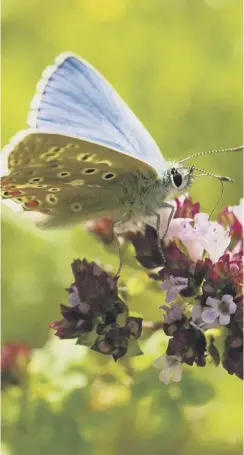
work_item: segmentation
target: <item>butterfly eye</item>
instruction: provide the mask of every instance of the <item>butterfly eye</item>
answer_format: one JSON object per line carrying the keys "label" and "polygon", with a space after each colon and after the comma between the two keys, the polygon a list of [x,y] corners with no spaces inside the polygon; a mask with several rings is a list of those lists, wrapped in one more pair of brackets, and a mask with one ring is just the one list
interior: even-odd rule
{"label": "butterfly eye", "polygon": [[172,178],[174,185],[178,188],[182,185],[183,179],[181,174],[174,168],[172,168],[171,172]]}
{"label": "butterfly eye", "polygon": [[115,178],[116,178],[116,174],[112,173],[105,173],[107,174],[103,174],[102,178],[106,180],[111,180]]}

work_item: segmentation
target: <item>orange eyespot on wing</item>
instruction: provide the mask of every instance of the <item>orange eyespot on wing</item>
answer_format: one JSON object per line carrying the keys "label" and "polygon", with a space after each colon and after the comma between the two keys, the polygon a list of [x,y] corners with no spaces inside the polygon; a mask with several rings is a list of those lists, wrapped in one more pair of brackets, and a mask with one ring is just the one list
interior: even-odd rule
{"label": "orange eyespot on wing", "polygon": [[41,203],[41,201],[33,199],[34,200],[28,201],[30,202],[25,202],[23,203],[23,207],[28,210],[36,210],[40,207]]}

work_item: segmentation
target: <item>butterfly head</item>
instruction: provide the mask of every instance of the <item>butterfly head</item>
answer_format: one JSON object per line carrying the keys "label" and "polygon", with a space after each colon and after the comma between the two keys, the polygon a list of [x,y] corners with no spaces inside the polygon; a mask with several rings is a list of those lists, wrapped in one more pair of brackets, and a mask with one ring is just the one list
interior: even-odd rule
{"label": "butterfly head", "polygon": [[180,191],[184,191],[190,187],[193,181],[193,176],[194,166],[189,167],[185,167],[179,166],[176,165],[169,169],[169,174],[171,182],[173,189]]}
{"label": "butterfly head", "polygon": [[182,166],[178,163],[172,163],[168,169],[167,168],[166,180],[167,186],[169,189],[169,193],[177,191],[179,192],[183,192],[185,191],[192,185],[194,177],[193,173],[195,168],[194,166],[189,167],[187,166]]}

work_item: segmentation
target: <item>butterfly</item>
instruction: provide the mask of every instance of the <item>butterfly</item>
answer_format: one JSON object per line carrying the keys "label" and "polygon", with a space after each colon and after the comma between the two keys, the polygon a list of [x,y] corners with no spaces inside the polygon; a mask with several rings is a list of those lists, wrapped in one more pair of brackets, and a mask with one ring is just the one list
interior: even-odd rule
{"label": "butterfly", "polygon": [[[167,227],[173,216],[174,208],[167,200],[176,191],[183,192],[189,188],[193,182],[195,167],[183,165],[185,160],[201,154],[196,154],[179,162],[166,161],[152,137],[122,99],[100,73],[84,60],[71,53],[62,53],[55,60],[54,65],[47,67],[42,76],[31,104],[27,122],[28,128],[15,136],[2,153],[8,163],[8,174],[2,178],[2,198],[12,199],[22,205],[24,210],[37,211],[43,215],[41,227],[58,227],[110,215],[116,224],[156,215],[158,233],[160,224],[159,209],[166,207],[170,209]],[[203,174],[212,175],[203,170]],[[160,238],[158,244],[161,250]]]}

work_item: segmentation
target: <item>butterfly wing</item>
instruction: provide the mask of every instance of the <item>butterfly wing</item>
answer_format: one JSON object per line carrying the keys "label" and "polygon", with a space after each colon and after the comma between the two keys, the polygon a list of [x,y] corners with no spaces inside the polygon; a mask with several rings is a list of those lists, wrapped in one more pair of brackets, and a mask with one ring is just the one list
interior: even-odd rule
{"label": "butterfly wing", "polygon": [[121,183],[126,183],[134,171],[154,180],[166,166],[164,159],[154,141],[137,118],[105,79],[90,65],[72,54],[59,55],[54,65],[46,69],[37,87],[37,92],[32,102],[28,119],[29,129],[17,136],[5,150],[3,156],[8,159],[9,175],[2,180],[3,197],[18,200],[26,210],[36,210],[53,216],[53,218],[71,220],[79,215],[79,220],[103,214],[110,214],[118,209],[123,210],[123,198],[119,197]]}
{"label": "butterfly wing", "polygon": [[8,160],[9,174],[2,178],[2,197],[12,199],[22,204],[24,209],[37,211],[51,216],[53,225],[66,224],[97,217],[116,213],[115,218],[123,217],[123,202],[124,194],[123,185],[131,185],[129,180],[133,174],[138,172],[147,178],[154,180],[157,176],[156,170],[144,162],[130,155],[94,142],[89,142],[70,136],[36,130],[32,131],[27,130],[22,135],[21,139],[17,137],[17,143],[13,142],[8,151]]}
{"label": "butterfly wing", "polygon": [[46,68],[40,81],[37,86],[37,92],[32,101],[27,124],[32,128],[53,132],[63,133],[112,148],[138,158],[156,169],[159,175],[164,167],[164,159],[158,147],[150,135],[141,123],[109,83],[104,79],[102,75],[89,64],[75,55],[68,53],[62,53],[56,59],[54,65]]}

